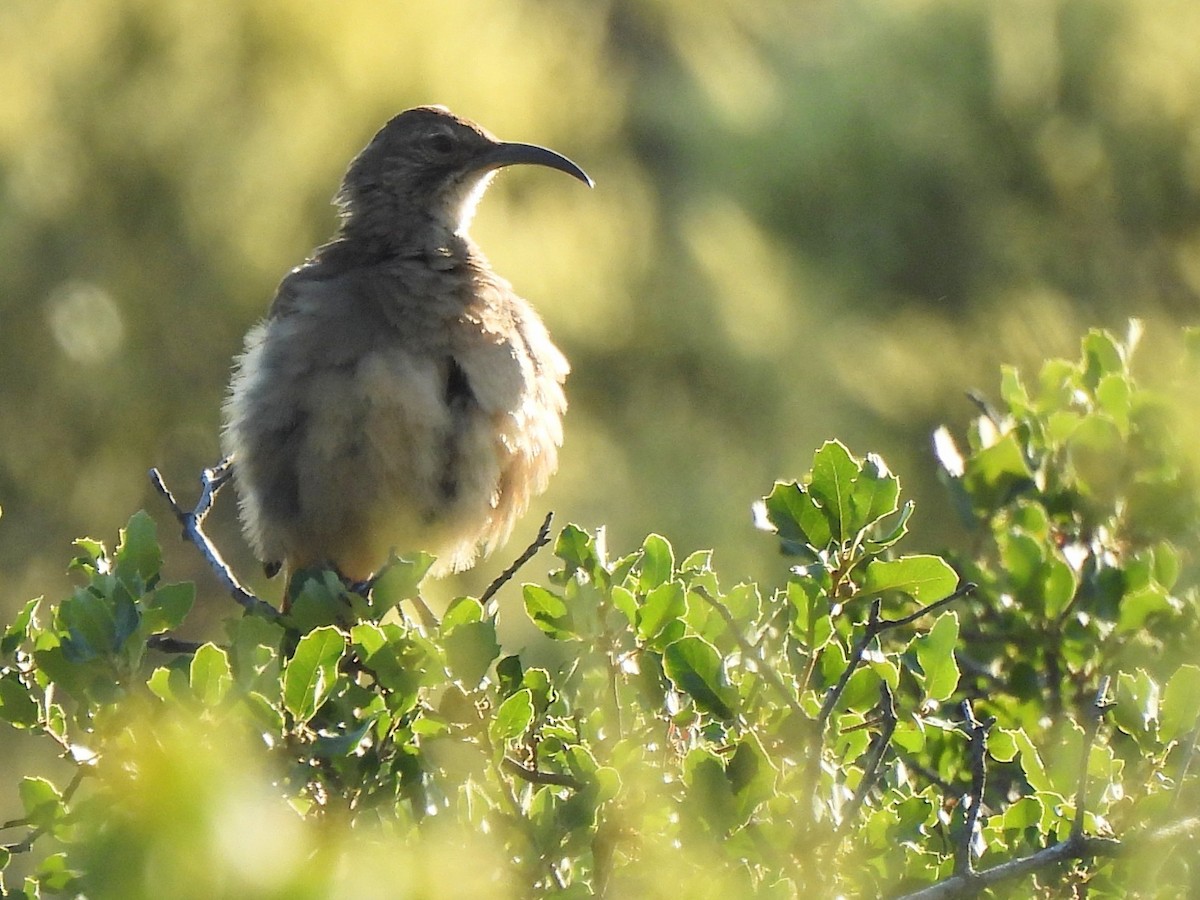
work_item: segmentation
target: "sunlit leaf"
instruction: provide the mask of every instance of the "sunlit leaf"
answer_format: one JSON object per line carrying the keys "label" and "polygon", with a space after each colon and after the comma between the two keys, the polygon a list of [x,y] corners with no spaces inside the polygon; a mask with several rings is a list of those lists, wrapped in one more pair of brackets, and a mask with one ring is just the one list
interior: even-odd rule
{"label": "sunlit leaf", "polygon": [[876,595],[889,591],[896,591],[906,594],[922,605],[928,605],[949,596],[956,589],[959,579],[953,568],[940,557],[929,555],[911,555],[892,560],[873,560],[868,564],[861,590],[864,595]]}
{"label": "sunlit leaf", "polygon": [[534,711],[531,692],[527,689],[521,689],[505,699],[497,710],[489,726],[489,733],[493,743],[500,743],[518,738],[525,732],[533,721]]}
{"label": "sunlit leaf", "polygon": [[926,695],[933,700],[943,701],[949,698],[957,687],[960,673],[954,653],[959,633],[959,622],[957,613],[951,609],[939,615],[928,633],[919,637],[913,642],[918,661],[924,674],[924,686]]}
{"label": "sunlit leaf", "polygon": [[1186,664],[1179,667],[1169,679],[1163,692],[1159,731],[1159,736],[1164,743],[1175,740],[1192,729],[1200,715],[1200,667],[1190,664]]}
{"label": "sunlit leaf", "polygon": [[193,696],[206,706],[215,706],[224,698],[230,687],[233,679],[228,655],[225,650],[211,643],[204,643],[193,656],[190,668],[190,684]]}
{"label": "sunlit leaf", "polygon": [[723,661],[715,647],[698,637],[684,637],[666,646],[663,655],[663,665],[665,673],[678,690],[691,696],[697,707],[721,719],[729,719],[733,717],[737,702],[736,692],[729,682]]}
{"label": "sunlit leaf", "polygon": [[285,709],[300,723],[308,722],[327,700],[336,687],[339,663],[346,648],[346,635],[332,625],[317,628],[300,638],[295,651],[284,670],[283,683],[283,701]]}

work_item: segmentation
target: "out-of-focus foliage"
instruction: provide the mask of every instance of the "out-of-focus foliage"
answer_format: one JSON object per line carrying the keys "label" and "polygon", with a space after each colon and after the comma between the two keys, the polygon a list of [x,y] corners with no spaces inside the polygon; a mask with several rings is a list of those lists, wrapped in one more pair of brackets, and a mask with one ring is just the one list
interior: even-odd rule
{"label": "out-of-focus foliage", "polygon": [[755,514],[794,564],[769,584],[722,582],[710,550],[679,557],[668,539],[651,533],[634,552],[612,558],[603,535],[567,525],[553,546],[561,567],[523,589],[524,614],[545,639],[507,650],[500,642],[497,604],[461,596],[435,621],[419,596],[429,557],[395,562],[366,595],[347,590],[332,573],[308,573],[284,616],[260,606],[226,620],[222,639],[192,645],[173,638],[194,605],[192,585],[165,582],[153,521],[142,511],[131,517],[114,552],[85,539],[72,566],[83,582],[57,605],[31,600],[0,635],[0,720],[57,747],[72,773],[60,780],[32,775],[7,785],[25,809],[0,852],[9,888],[26,897],[63,893],[101,898],[248,896],[626,897],[895,896],[954,886],[959,897],[989,884],[994,897],[1177,897],[1200,890],[1194,842],[1200,827],[1200,775],[1191,764],[1200,732],[1200,596],[1196,587],[1200,510],[1196,468],[1180,441],[1197,376],[1195,355],[1168,388],[1152,391],[1133,379],[1131,339],[1089,332],[1079,361],[1050,360],[1032,382],[1006,369],[999,404],[972,424],[965,453],[945,429],[937,442],[942,469],[965,517],[985,526],[978,547],[955,567],[939,556],[906,552],[914,509],[880,456],[854,457],[840,441],[825,442],[802,481],[776,483]]}
{"label": "out-of-focus foliage", "polygon": [[[131,507],[152,504],[142,472],[156,463],[177,481],[216,461],[217,408],[242,334],[264,309],[278,278],[332,230],[331,197],[346,161],[391,113],[418,102],[442,101],[507,137],[544,142],[575,156],[599,181],[590,195],[532,173],[507,174],[483,206],[475,233],[502,273],[539,306],[574,363],[563,468],[544,504],[574,519],[605,522],[625,542],[655,527],[683,545],[713,544],[739,573],[765,573],[768,555],[737,513],[765,481],[804,465],[807,450],[828,433],[884,452],[921,505],[942,502],[928,468],[928,432],[1003,360],[1030,366],[1069,348],[1085,324],[1116,324],[1136,312],[1156,335],[1159,319],[1191,315],[1200,278],[1198,7],[1164,0],[920,0],[713,2],[673,0],[461,0],[427,5],[209,0],[10,0],[0,5],[0,495],[0,571],[14,598],[44,589],[59,573],[47,550],[83,532],[114,527]],[[926,543],[956,538],[948,515],[918,518]]]}

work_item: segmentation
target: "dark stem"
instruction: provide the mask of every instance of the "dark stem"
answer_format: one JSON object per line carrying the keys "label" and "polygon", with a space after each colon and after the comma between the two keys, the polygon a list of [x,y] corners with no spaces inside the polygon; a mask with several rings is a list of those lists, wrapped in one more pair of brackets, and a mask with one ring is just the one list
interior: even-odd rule
{"label": "dark stem", "polygon": [[852,649],[845,668],[835,685],[827,692],[815,724],[818,743],[809,757],[807,765],[807,778],[810,790],[815,795],[825,732],[829,720],[850,679],[861,663],[868,646],[884,631],[911,623],[965,596],[975,590],[977,585],[967,581],[948,596],[925,606],[911,614],[897,619],[883,619],[881,615],[882,600],[877,598],[872,601],[867,622],[863,633]]}
{"label": "dark stem", "polygon": [[181,640],[160,634],[155,634],[147,637],[147,647],[166,653],[191,654],[199,650],[203,644],[199,642]]}
{"label": "dark stem", "polygon": [[247,611],[276,622],[281,621],[280,613],[272,606],[256,597],[241,585],[215,546],[203,531],[204,520],[212,508],[218,491],[232,476],[232,462],[226,459],[214,467],[203,470],[201,477],[201,494],[194,509],[190,511],[183,508],[166,485],[158,469],[152,468],[149,474],[152,485],[164,497],[182,528],[182,536],[197,547],[218,579],[236,601]]}
{"label": "dark stem", "polygon": [[526,782],[539,785],[549,785],[569,788],[573,790],[579,790],[584,787],[583,783],[569,775],[546,772],[530,768],[507,756],[502,759],[502,767],[504,771]]}
{"label": "dark stem", "polygon": [[1077,839],[1083,836],[1090,751],[1095,742],[1103,715],[1112,704],[1107,698],[1110,681],[1110,676],[1103,676],[1093,701],[1085,710],[1084,738],[1082,743],[1079,780],[1075,801],[1075,814],[1072,824],[1071,837]]}
{"label": "dark stem", "polygon": [[[544,546],[550,541],[549,534],[554,513],[550,511],[546,516],[535,538],[518,558],[497,577],[487,588],[480,597],[480,603],[486,606],[499,589],[513,577],[519,569],[523,566]],[[489,615],[495,615],[496,609],[488,609]]]}
{"label": "dark stem", "polygon": [[878,771],[897,724],[893,695],[887,683],[883,681],[880,686],[880,705],[882,728],[873,740],[860,782],[837,829],[840,833],[855,819],[868,793],[877,781]]}
{"label": "dark stem", "polygon": [[986,784],[986,762],[987,734],[995,719],[990,717],[980,722],[975,715],[969,699],[961,704],[969,740],[969,749],[972,778],[971,788],[965,800],[964,826],[955,858],[955,875],[968,878],[974,875],[971,845],[976,832]]}

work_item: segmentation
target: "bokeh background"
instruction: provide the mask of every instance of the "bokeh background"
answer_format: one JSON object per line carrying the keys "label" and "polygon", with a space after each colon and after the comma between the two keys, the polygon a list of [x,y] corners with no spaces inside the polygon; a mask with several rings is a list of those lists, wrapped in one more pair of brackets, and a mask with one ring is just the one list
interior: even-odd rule
{"label": "bokeh background", "polygon": [[[1149,348],[1177,322],[1194,320],[1200,281],[1200,3],[1184,0],[456,0],[424,4],[362,0],[5,0],[0,5],[0,585],[4,617],[30,596],[61,596],[73,537],[109,538],[139,506],[158,517],[172,579],[197,579],[202,601],[226,607],[194,551],[176,542],[166,509],[145,478],[152,464],[190,501],[199,469],[216,461],[219,406],[243,333],[264,312],[279,278],[335,227],[330,199],[347,162],[386,118],[415,103],[441,102],[510,139],[545,143],[578,160],[597,180],[595,192],[545,170],[509,170],[485,199],[473,232],[499,271],[536,304],[574,365],[562,471],[501,556],[439,591],[477,590],[520,550],[546,509],[589,528],[605,523],[613,550],[629,550],[654,529],[683,550],[714,547],[723,578],[781,577],[774,541],[752,530],[749,505],[779,477],[799,477],[823,439],[839,436],[857,453],[881,452],[918,504],[915,543],[934,550],[959,540],[961,527],[936,479],[929,433],[943,421],[960,430],[973,411],[966,390],[994,391],[1002,361],[1033,369],[1048,355],[1073,355],[1085,328],[1145,317]],[[253,577],[227,498],[212,530],[234,564]]]}

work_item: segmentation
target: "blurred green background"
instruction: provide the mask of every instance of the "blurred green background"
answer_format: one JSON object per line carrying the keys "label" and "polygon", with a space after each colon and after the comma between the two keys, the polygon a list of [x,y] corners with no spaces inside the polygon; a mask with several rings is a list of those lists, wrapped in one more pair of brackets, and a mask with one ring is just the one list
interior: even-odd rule
{"label": "blurred green background", "polygon": [[[1001,361],[1032,368],[1048,355],[1074,355],[1084,328],[1146,317],[1149,345],[1174,322],[1194,319],[1200,280],[1200,5],[1191,0],[790,0],[451,0],[434,4],[297,0],[6,0],[0,7],[0,578],[4,616],[29,597],[64,592],[70,540],[85,534],[108,540],[138,506],[159,519],[172,579],[194,579],[223,613],[228,609],[194,551],[174,541],[168,513],[145,479],[151,464],[190,502],[199,468],[217,461],[218,408],[244,331],[264,312],[279,278],[333,231],[331,198],[347,162],[389,115],[416,103],[441,102],[509,139],[546,143],[576,159],[598,182],[594,193],[542,170],[506,172],[483,204],[473,232],[499,271],[538,307],[574,365],[562,471],[500,556],[440,591],[477,590],[519,552],[546,508],[586,527],[608,524],[610,546],[623,552],[657,529],[682,551],[711,546],[726,580],[780,572],[774,541],[752,531],[749,506],[778,477],[798,477],[823,439],[840,436],[856,453],[881,452],[918,502],[917,543],[935,549],[958,540],[960,528],[935,477],[929,434],[942,421],[960,428],[973,411],[966,390],[995,391]],[[237,568],[254,575],[227,498],[212,530]]]}

